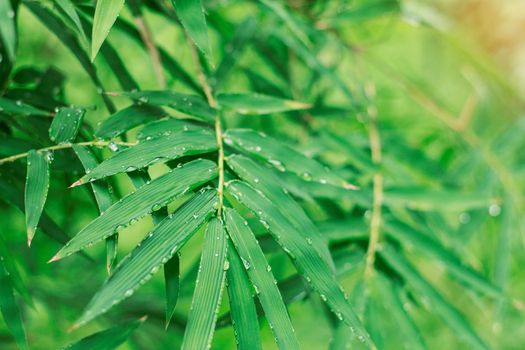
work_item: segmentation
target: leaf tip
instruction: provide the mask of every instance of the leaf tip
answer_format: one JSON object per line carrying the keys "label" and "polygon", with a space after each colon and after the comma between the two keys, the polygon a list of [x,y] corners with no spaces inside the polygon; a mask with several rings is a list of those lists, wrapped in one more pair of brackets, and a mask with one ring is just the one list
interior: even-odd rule
{"label": "leaf tip", "polygon": [[59,252],[56,254],[47,262],[48,264],[56,261],[62,258],[62,255],[61,257],[60,252]]}
{"label": "leaf tip", "polygon": [[80,179],[76,181],[67,188],[71,188],[76,187],[83,184],[84,182],[83,183],[82,179]]}
{"label": "leaf tip", "polygon": [[343,188],[349,190],[358,190],[359,188],[358,186],[351,184],[347,182],[346,181],[343,185]]}

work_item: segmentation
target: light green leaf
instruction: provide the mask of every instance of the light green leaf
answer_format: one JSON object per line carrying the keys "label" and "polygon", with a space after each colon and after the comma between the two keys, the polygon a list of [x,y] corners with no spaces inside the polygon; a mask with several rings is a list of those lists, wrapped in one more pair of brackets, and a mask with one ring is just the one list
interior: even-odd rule
{"label": "light green leaf", "polygon": [[180,286],[180,259],[178,254],[175,254],[172,258],[168,260],[164,267],[164,279],[165,283],[166,303],[166,329],[169,325],[170,321],[173,316],[178,299]]}
{"label": "light green leaf", "polygon": [[193,131],[197,131],[210,130],[206,128],[192,123],[187,121],[173,118],[170,118],[148,123],[137,133],[137,139],[142,140],[160,137],[164,137],[169,135],[169,134],[192,130]]}
{"label": "light green leaf", "polygon": [[215,163],[207,160],[198,159],[170,171],[122,198],[84,228],[59,251],[52,260],[60,259],[112,235],[119,229],[131,224],[135,220],[151,212],[158,210],[170,202],[191,190],[209,181],[217,176],[217,169]]}
{"label": "light green leaf", "polygon": [[97,0],[93,23],[92,34],[91,61],[93,61],[119,14],[124,4],[125,0]]}
{"label": "light green leaf", "polygon": [[50,140],[58,144],[63,143],[71,142],[75,139],[83,119],[85,113],[84,109],[79,108],[61,107],[55,115],[52,122],[49,131]]}
{"label": "light green leaf", "polygon": [[105,119],[97,128],[95,132],[95,136],[100,138],[107,139],[114,138],[131,129],[139,125],[144,124],[158,118],[160,118],[165,115],[164,111],[155,107],[147,105],[132,105],[121,110]]}
{"label": "light green leaf", "polygon": [[0,254],[0,308],[4,321],[14,338],[20,349],[28,349],[27,341],[23,323],[21,318],[20,311],[15,299],[13,292],[13,287],[10,275],[6,269],[4,259],[8,259]]}
{"label": "light green leaf", "polygon": [[123,92],[116,94],[126,96],[140,103],[147,103],[160,106],[165,106],[207,122],[214,122],[216,114],[215,110],[209,106],[205,99],[197,95],[185,94],[169,91],[137,91],[135,92]]}
{"label": "light green leaf", "polygon": [[9,60],[13,61],[15,60],[17,39],[15,17],[15,13],[10,0],[6,0],[4,1],[0,1],[0,35],[3,43],[4,43],[8,56]]}
{"label": "light green leaf", "polygon": [[201,0],[172,0],[174,6],[178,17],[188,35],[198,48],[205,56],[211,64],[212,56],[208,36],[208,32],[204,10]]}
{"label": "light green leaf", "polygon": [[440,242],[423,233],[419,233],[411,227],[407,225],[397,221],[386,220],[384,223],[385,227],[385,232],[390,236],[400,241],[402,244],[414,246],[419,251],[431,255],[444,265],[451,274],[460,281],[468,285],[472,288],[482,293],[495,297],[502,297],[502,292],[476,271],[461,262],[458,257],[445,248]]}
{"label": "light green leaf", "polygon": [[232,209],[226,207],[224,213],[227,231],[240,257],[260,301],[272,330],[275,336],[279,348],[284,349],[299,349],[299,345],[295,336],[294,329],[289,317],[288,312],[283,302],[270,267],[252,232],[243,218],[236,212]]}
{"label": "light green leaf", "polygon": [[218,102],[220,106],[230,108],[241,114],[257,114],[261,115],[296,110],[307,109],[311,107],[311,105],[306,103],[290,100],[288,100],[277,97],[266,95],[251,93],[224,93],[217,96]]}
{"label": "light green leaf", "polygon": [[411,188],[392,188],[384,190],[384,203],[389,206],[401,206],[416,210],[420,210],[427,211],[431,210],[446,211],[460,211],[479,208],[487,208],[498,200],[485,194],[465,193],[458,193],[457,191],[443,190],[431,190],[424,188]]}
{"label": "light green leaf", "polygon": [[298,175],[305,181],[310,181],[342,187],[346,189],[350,189],[354,187],[332,172],[327,168],[313,159],[307,157],[288,146],[275,139],[260,133],[247,129],[230,129],[224,135],[224,142],[229,145],[247,153],[256,158],[264,160],[283,172],[290,172]]}
{"label": "light green leaf", "polygon": [[304,45],[309,46],[311,45],[310,41],[307,34],[303,30],[300,23],[292,15],[285,7],[281,2],[273,0],[258,0],[264,5],[271,10],[271,12],[279,17],[283,20],[290,30]]}
{"label": "light green leaf", "polygon": [[323,25],[326,25],[331,27],[336,26],[347,26],[352,22],[360,22],[376,18],[388,14],[396,13],[400,11],[400,5],[398,0],[379,0],[377,1],[372,1],[359,5],[350,6],[346,9],[340,11],[335,15],[321,20]]}
{"label": "light green leaf", "polygon": [[326,241],[321,236],[320,232],[301,207],[289,194],[284,191],[279,179],[270,169],[261,166],[252,160],[242,155],[233,155],[226,158],[227,163],[239,177],[257,189],[264,193],[265,196],[276,205],[281,212],[286,213],[288,219],[306,239],[310,239],[313,246],[319,254],[332,269],[335,273],[335,267]]}
{"label": "light green leaf", "polygon": [[81,318],[76,322],[76,326],[81,326],[101,314],[124,299],[130,297],[138,288],[149,280],[158,270],[164,264],[177,253],[187,240],[204,225],[216,210],[217,198],[215,190],[203,190],[162,221],[123,259],[112,274],[90,302]]}
{"label": "light green leaf", "polygon": [[29,247],[35,234],[40,218],[42,214],[47,197],[49,185],[49,157],[47,153],[39,152],[32,150],[28,152],[27,161],[27,172],[25,192],[25,202],[26,224],[28,245]]}
{"label": "light green leaf", "polygon": [[126,339],[146,320],[146,316],[138,320],[123,323],[88,336],[75,343],[64,348],[64,350],[113,350],[117,348],[126,341]]}
{"label": "light green leaf", "polygon": [[28,115],[41,116],[48,116],[51,114],[46,111],[37,108],[27,104],[21,101],[13,101],[4,97],[0,97],[0,112],[12,114],[30,116]]}
{"label": "light green leaf", "polygon": [[73,23],[77,32],[79,33],[83,42],[87,45],[89,44],[87,37],[83,28],[82,23],[73,3],[69,0],[56,0],[56,2],[68,17]]}
{"label": "light green leaf", "polygon": [[228,254],[229,268],[227,271],[227,288],[230,305],[231,318],[233,322],[234,332],[239,349],[262,350],[259,330],[259,326],[256,309],[252,297],[251,286],[240,258],[230,240],[229,243]]}
{"label": "light green leaf", "polygon": [[211,348],[211,344],[221,300],[222,293],[224,286],[226,272],[228,261],[226,260],[227,246],[226,233],[222,223],[219,219],[213,218],[209,222],[205,233],[200,265],[194,294],[182,345],[182,349],[192,350],[195,349],[207,349]]}
{"label": "light green leaf", "polygon": [[425,298],[432,308],[432,311],[442,318],[444,322],[452,328],[455,332],[475,349],[489,349],[485,343],[476,333],[471,326],[457,310],[444,299],[436,289],[420,275],[418,271],[399,253],[395,249],[389,245],[384,245],[379,252],[389,266],[400,274],[414,290],[420,296]]}
{"label": "light green leaf", "polygon": [[228,191],[241,203],[253,212],[258,218],[262,225],[266,227],[276,240],[292,259],[299,272],[303,274],[308,282],[327,304],[335,315],[353,329],[358,339],[370,345],[373,344],[364,328],[350,305],[342,288],[337,281],[334,275],[330,272],[330,268],[313,248],[309,240],[304,238],[286,218],[286,213],[281,212],[276,206],[261,193],[242,181],[230,181],[227,186]]}
{"label": "light green leaf", "polygon": [[212,132],[207,130],[195,131],[188,130],[163,137],[144,141],[133,147],[120,151],[111,158],[107,159],[72,185],[76,186],[119,173],[126,172],[132,172],[159,162],[163,162],[186,156],[196,155],[211,152],[217,150],[217,145],[215,137]]}

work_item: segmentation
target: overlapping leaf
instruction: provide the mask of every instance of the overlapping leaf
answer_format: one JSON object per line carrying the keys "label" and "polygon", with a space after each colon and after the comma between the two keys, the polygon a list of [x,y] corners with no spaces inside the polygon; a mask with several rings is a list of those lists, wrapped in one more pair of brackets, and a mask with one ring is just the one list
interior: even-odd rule
{"label": "overlapping leaf", "polygon": [[147,105],[132,105],[117,112],[106,119],[98,126],[94,136],[101,138],[114,138],[131,129],[132,128],[161,117],[165,114],[161,109]]}

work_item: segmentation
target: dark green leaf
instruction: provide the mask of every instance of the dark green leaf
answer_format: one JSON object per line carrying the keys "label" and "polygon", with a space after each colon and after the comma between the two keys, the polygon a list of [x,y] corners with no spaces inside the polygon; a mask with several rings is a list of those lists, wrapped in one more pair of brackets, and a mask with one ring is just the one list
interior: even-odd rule
{"label": "dark green leaf", "polygon": [[169,325],[170,321],[173,316],[178,299],[179,295],[180,283],[180,260],[179,255],[175,254],[172,258],[168,260],[164,267],[164,279],[165,283],[166,303],[166,329]]}
{"label": "dark green leaf", "polygon": [[160,118],[165,115],[164,111],[155,107],[147,105],[132,105],[117,112],[106,119],[98,126],[94,136],[105,139],[108,139],[117,137],[123,133],[139,125],[144,124],[153,120]]}
{"label": "dark green leaf", "polygon": [[49,132],[50,139],[57,144],[71,142],[75,139],[82,122],[85,111],[84,109],[79,108],[61,107],[55,115],[52,122],[50,127]]}
{"label": "dark green leaf", "polygon": [[28,152],[27,161],[27,172],[25,192],[25,204],[26,222],[28,245],[30,245],[36,231],[47,197],[49,185],[49,156],[47,152],[39,152],[32,150]]}

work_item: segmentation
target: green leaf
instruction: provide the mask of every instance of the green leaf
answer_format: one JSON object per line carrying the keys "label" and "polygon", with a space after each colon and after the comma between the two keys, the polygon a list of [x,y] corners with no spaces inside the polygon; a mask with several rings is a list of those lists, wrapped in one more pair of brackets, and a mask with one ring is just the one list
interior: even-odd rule
{"label": "green leaf", "polygon": [[211,348],[211,344],[221,300],[222,293],[224,286],[226,272],[228,261],[226,260],[227,248],[226,232],[221,221],[216,218],[212,218],[209,223],[205,233],[200,265],[192,303],[189,314],[181,349],[207,349]]}
{"label": "green leaf", "polygon": [[215,163],[207,160],[198,159],[173,170],[155,179],[119,200],[85,227],[58,252],[52,260],[60,259],[110,236],[120,229],[132,223],[132,221],[161,208],[191,190],[211,180],[217,176],[217,169]]}
{"label": "green leaf", "polygon": [[321,236],[320,232],[301,207],[289,194],[284,191],[279,179],[270,169],[261,166],[252,160],[242,155],[233,155],[226,158],[227,163],[239,177],[255,188],[263,192],[266,197],[275,204],[278,209],[287,214],[288,219],[306,239],[312,240],[312,245],[329,266],[335,271],[335,267],[326,241]]}
{"label": "green leaf", "polygon": [[80,19],[73,3],[69,0],[56,0],[56,2],[68,17],[73,23],[77,32],[79,33],[83,42],[87,45],[89,42],[88,40]]}
{"label": "green leaf", "polygon": [[174,6],[176,10],[179,19],[187,33],[196,46],[205,56],[211,64],[212,59],[211,50],[208,37],[208,32],[204,10],[201,0],[172,0]]}
{"label": "green leaf", "polygon": [[180,260],[179,255],[175,254],[172,258],[168,260],[164,267],[164,279],[165,283],[166,303],[166,329],[169,325],[170,321],[173,316],[178,299],[180,286]]}
{"label": "green leaf", "polygon": [[217,96],[218,102],[220,106],[230,108],[241,114],[256,114],[261,115],[296,110],[307,109],[311,107],[311,105],[306,103],[290,100],[288,100],[277,97],[266,95],[251,93],[224,93]]}
{"label": "green leaf", "polygon": [[400,274],[414,290],[420,296],[425,298],[432,308],[432,311],[442,318],[444,322],[450,326],[455,332],[475,349],[489,349],[482,339],[476,333],[462,315],[439,294],[430,283],[426,281],[412,265],[399,253],[395,249],[389,245],[384,245],[379,252],[389,266]]}
{"label": "green leaf", "polygon": [[18,115],[23,115],[27,116],[31,115],[38,116],[48,116],[51,114],[46,111],[37,108],[27,104],[19,100],[15,101],[2,97],[0,97],[0,112]]}
{"label": "green leaf", "polygon": [[323,237],[332,244],[341,242],[359,240],[368,240],[369,236],[369,225],[361,218],[350,217],[344,220],[332,220],[318,224],[319,229]]}
{"label": "green leaf", "polygon": [[55,115],[52,122],[49,131],[50,140],[58,144],[71,142],[75,139],[83,119],[85,113],[84,109],[79,108],[61,107]]}
{"label": "green leaf", "polygon": [[224,213],[227,231],[240,257],[264,310],[271,328],[275,336],[279,348],[284,349],[299,349],[299,345],[295,336],[294,329],[289,317],[288,312],[283,302],[270,267],[252,232],[243,218],[232,209],[226,207]]}
{"label": "green leaf", "polygon": [[9,277],[13,287],[24,299],[26,303],[32,306],[33,302],[30,294],[27,288],[23,282],[18,269],[16,265],[15,259],[9,250],[9,249],[1,235],[0,236],[0,256],[2,259],[3,266]]}
{"label": "green leaf", "polygon": [[319,293],[324,302],[328,304],[334,314],[352,328],[359,340],[371,345],[373,344],[354,311],[352,309],[343,290],[331,272],[330,268],[313,248],[309,240],[304,238],[286,218],[286,212],[282,212],[269,200],[261,193],[242,181],[230,181],[227,186],[228,191],[241,203],[253,212],[258,218],[263,226],[267,228],[277,241],[292,259],[299,272],[303,274],[305,278],[315,291]]}
{"label": "green leaf", "polygon": [[228,255],[229,267],[227,271],[227,288],[230,305],[231,318],[233,322],[238,349],[247,349],[262,350],[257,314],[254,302],[252,298],[251,286],[240,258],[230,240],[229,242]]}
{"label": "green leaf", "polygon": [[94,135],[99,138],[108,139],[117,137],[127,131],[137,126],[165,116],[165,111],[155,107],[147,105],[132,105],[121,110],[105,119],[97,128]]}
{"label": "green leaf", "polygon": [[17,36],[16,32],[15,13],[13,8],[12,8],[10,0],[6,0],[4,1],[0,1],[0,35],[3,43],[4,43],[8,56],[9,60],[14,61],[16,54]]}
{"label": "green leaf", "polygon": [[142,285],[148,281],[159,268],[175,255],[191,236],[203,226],[216,210],[217,198],[215,190],[204,190],[197,194],[172,214],[167,217],[150,232],[120,263],[112,274],[90,302],[81,318],[76,323],[77,327],[86,323],[104,312],[124,299],[129,297]]}
{"label": "green leaf", "polygon": [[71,186],[76,186],[119,173],[126,172],[132,172],[159,162],[163,162],[187,156],[196,155],[211,152],[217,150],[217,144],[213,133],[207,130],[195,131],[184,131],[171,134],[165,137],[148,140],[142,142],[133,147],[120,151],[111,158],[104,161],[99,165]]}
{"label": "green leaf", "polygon": [[88,336],[75,343],[64,348],[64,350],[90,350],[94,349],[101,350],[113,350],[117,348],[126,341],[129,336],[146,320],[146,316],[141,319],[122,323],[116,326],[104,330]]}
{"label": "green leaf", "polygon": [[224,142],[229,145],[247,153],[256,158],[264,160],[282,172],[290,172],[298,175],[305,181],[310,181],[342,187],[346,189],[350,189],[354,187],[332,172],[327,168],[313,159],[307,157],[288,146],[275,139],[260,133],[247,129],[230,129],[224,135]]}
{"label": "green leaf", "polygon": [[28,245],[29,247],[35,234],[40,218],[42,214],[47,197],[49,185],[49,160],[48,155],[49,154],[32,150],[28,152],[27,161],[27,172],[25,192],[25,204],[26,222]]}
{"label": "green leaf", "polygon": [[304,45],[309,46],[311,45],[310,41],[307,34],[302,30],[301,25],[296,18],[294,18],[290,12],[286,8],[283,4],[277,1],[273,0],[258,0],[263,4],[274,14],[282,19],[286,24],[290,30]]}
{"label": "green leaf", "polygon": [[186,94],[169,91],[138,91],[134,92],[123,92],[116,94],[126,96],[140,103],[147,103],[160,106],[166,106],[178,111],[210,123],[214,122],[216,115],[216,111],[210,107],[206,100],[197,95]]}
{"label": "green leaf", "polygon": [[385,232],[390,236],[398,240],[405,245],[409,245],[413,246],[419,251],[430,255],[437,259],[440,263],[444,265],[451,274],[460,281],[468,285],[472,288],[482,293],[495,297],[502,297],[502,292],[476,271],[461,262],[459,258],[448,250],[438,241],[423,233],[419,233],[411,227],[407,225],[397,221],[386,220],[384,223],[385,227]]}
{"label": "green leaf", "polygon": [[417,188],[411,187],[409,188],[395,188],[385,189],[384,194],[384,203],[389,206],[401,206],[416,210],[431,211],[431,210],[446,211],[460,211],[478,208],[487,208],[492,204],[498,200],[485,194],[477,194],[473,193],[467,194],[455,191],[443,190],[431,190],[424,188]]}
{"label": "green leaf", "polygon": [[164,137],[170,134],[174,133],[178,133],[182,131],[187,131],[191,130],[196,131],[210,130],[206,128],[186,121],[173,118],[166,119],[160,120],[146,124],[137,134],[137,139],[142,140],[160,137]]}
{"label": "green leaf", "polygon": [[92,34],[91,61],[93,61],[119,14],[124,4],[125,0],[97,0],[93,23]]}
{"label": "green leaf", "polygon": [[13,292],[13,287],[10,275],[6,268],[4,259],[8,259],[2,255],[0,255],[0,308],[4,321],[19,347],[22,349],[28,349],[27,341],[23,323],[21,318],[20,311],[15,299]]}

